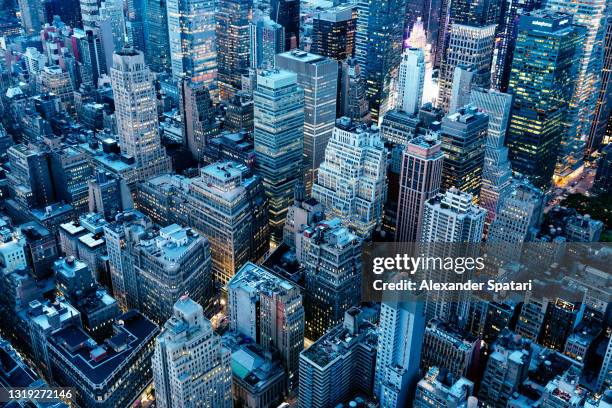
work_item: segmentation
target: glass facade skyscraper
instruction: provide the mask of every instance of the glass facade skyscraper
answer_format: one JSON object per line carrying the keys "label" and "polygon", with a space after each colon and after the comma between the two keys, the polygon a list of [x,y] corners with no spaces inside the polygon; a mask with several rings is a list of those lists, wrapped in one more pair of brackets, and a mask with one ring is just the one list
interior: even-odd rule
{"label": "glass facade skyscraper", "polygon": [[525,174],[537,187],[546,187],[550,185],[559,151],[559,146],[567,131],[564,125],[573,93],[577,71],[577,52],[583,39],[579,29],[573,26],[569,15],[538,11],[520,17],[517,41],[515,49],[508,93],[515,95],[507,139],[513,170]]}

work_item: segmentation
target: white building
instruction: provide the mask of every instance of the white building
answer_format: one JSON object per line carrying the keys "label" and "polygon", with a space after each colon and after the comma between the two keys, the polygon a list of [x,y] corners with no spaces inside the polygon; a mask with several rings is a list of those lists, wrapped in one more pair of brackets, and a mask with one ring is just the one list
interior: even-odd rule
{"label": "white building", "polygon": [[417,114],[422,102],[423,91],[425,76],[425,59],[423,50],[416,48],[409,48],[404,51],[400,65],[398,83],[397,109],[398,109],[410,114]]}
{"label": "white building", "polygon": [[363,238],[369,237],[380,224],[383,212],[383,204],[386,198],[387,187],[386,180],[387,152],[376,126],[369,127],[352,122],[349,118],[344,117],[337,120],[335,129],[326,149],[325,158],[319,169],[317,181],[313,187],[313,197],[324,205],[327,218],[336,217],[342,219],[344,225],[351,229],[359,236]]}
{"label": "white building", "polygon": [[204,316],[202,307],[185,295],[179,299],[174,306],[174,315],[165,324],[162,333],[157,337],[152,362],[153,378],[155,386],[157,405],[161,408],[177,408],[199,406],[229,408],[233,407],[232,394],[232,374],[229,350],[222,346],[221,339],[213,330],[211,323]]}
{"label": "white building", "polygon": [[144,179],[163,173],[169,172],[171,168],[170,160],[161,144],[161,140],[158,130],[157,100],[153,77],[145,62],[142,52],[127,48],[113,55],[113,66],[111,70],[111,78],[120,146],[122,153],[132,157],[138,170],[139,178]]}

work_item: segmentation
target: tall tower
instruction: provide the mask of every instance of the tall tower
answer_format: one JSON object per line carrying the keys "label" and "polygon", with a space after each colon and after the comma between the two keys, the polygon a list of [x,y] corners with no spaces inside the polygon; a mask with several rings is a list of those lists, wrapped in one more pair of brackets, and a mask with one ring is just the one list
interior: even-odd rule
{"label": "tall tower", "polygon": [[582,165],[584,149],[587,145],[585,142],[589,137],[602,77],[604,41],[606,33],[606,19],[610,13],[611,3],[606,0],[545,0],[546,9],[552,12],[568,14],[572,16],[573,24],[587,28],[581,43],[581,54],[578,63],[578,69],[574,91],[571,98],[569,114],[566,121],[567,133],[566,142],[562,143],[560,159],[554,175],[561,178],[565,177]]}
{"label": "tall tower", "polygon": [[356,23],[356,11],[353,6],[344,4],[333,8],[317,12],[313,18],[313,28],[311,52],[320,55],[340,61],[343,61],[353,56],[355,47]]}
{"label": "tall tower", "polygon": [[262,177],[265,190],[269,200],[269,220],[271,231],[271,240],[275,243],[281,243],[283,236],[283,227],[288,207],[292,204],[295,184],[302,176],[304,117],[304,92],[297,84],[297,74],[280,70],[260,72],[257,77],[257,88],[254,94],[254,139],[256,163],[256,169]]}
{"label": "tall tower", "polygon": [[317,170],[323,161],[326,147],[333,131],[336,117],[336,109],[338,69],[338,62],[333,59],[297,50],[276,55],[276,68],[286,70],[297,74],[297,83],[304,91],[304,154],[305,158],[304,169],[304,181],[307,193],[310,193],[313,184],[316,179]]}
{"label": "tall tower", "polygon": [[255,14],[249,25],[250,57],[250,67],[256,69],[272,69],[274,66],[275,55],[283,52],[285,41],[285,30],[282,25],[275,22],[267,16]]}
{"label": "tall tower", "polygon": [[285,42],[284,51],[288,51],[299,47],[300,21],[300,0],[271,0],[270,16],[272,20],[284,27],[285,33]]}
{"label": "tall tower", "polygon": [[578,64],[577,52],[584,37],[579,33],[585,29],[572,26],[570,16],[543,11],[537,11],[520,17],[508,93],[514,94],[514,99],[507,140],[513,170],[527,175],[537,187],[545,188],[550,185],[562,141],[567,141],[568,132],[564,125],[574,90]]}
{"label": "tall tower", "polygon": [[221,99],[226,100],[230,98],[241,89],[241,76],[249,68],[249,44],[247,40],[249,33],[249,20],[251,16],[253,5],[253,0],[220,0],[217,5],[218,9],[216,15],[216,32],[219,90]]}
{"label": "tall tower", "polygon": [[473,87],[475,71],[472,66],[458,65],[460,66],[455,67],[452,84],[449,109],[449,113],[455,113],[460,108],[469,104],[470,96]]}
{"label": "tall tower", "polygon": [[409,48],[404,51],[400,65],[398,83],[398,87],[397,108],[409,114],[417,114],[421,106],[422,102],[423,91],[425,75],[425,60],[423,50],[416,48]]}
{"label": "tall tower", "polygon": [[496,26],[495,24],[484,26],[474,26],[459,24],[452,24],[449,40],[449,45],[444,56],[440,69],[439,90],[437,105],[447,111],[449,110],[451,96],[451,92],[455,68],[460,65],[471,66],[474,68],[474,75],[473,82],[474,86],[481,87],[487,89],[490,87],[490,75]]}
{"label": "tall tower", "polygon": [[113,66],[111,70],[111,78],[115,104],[115,112],[120,144],[122,152],[133,157],[140,179],[146,179],[162,173],[170,172],[171,167],[170,159],[161,144],[161,140],[158,130],[157,103],[156,94],[152,75],[145,63],[143,53],[130,48],[126,48],[113,55]]}
{"label": "tall tower", "polygon": [[471,90],[471,103],[489,117],[488,127],[485,145],[485,153],[479,204],[487,210],[486,224],[490,225],[495,217],[498,202],[509,186],[512,174],[508,157],[508,149],[504,144],[507,132],[512,102],[512,95],[490,90],[479,89]]}
{"label": "tall tower", "polygon": [[374,392],[380,402],[381,406],[397,408],[407,406],[419,378],[419,363],[425,328],[425,318],[422,302],[382,302],[381,307],[381,318],[379,326],[380,331],[377,354],[375,375]]}
{"label": "tall tower", "polygon": [[211,0],[167,0],[167,14],[172,73],[176,79],[187,78],[196,83],[202,83],[209,89],[214,100],[218,97],[217,82],[217,50],[215,38],[216,29],[215,18],[215,2]]}
{"label": "tall tower", "polygon": [[147,63],[153,72],[170,72],[171,68],[167,10],[167,0],[147,0],[146,9],[146,27],[147,39],[145,43],[145,55]]}
{"label": "tall tower", "polygon": [[[96,0],[79,0],[81,11],[81,18],[84,29],[93,29],[98,27],[98,19],[99,15],[100,1]],[[34,4],[39,2],[33,2]],[[31,10],[34,7],[30,7]],[[41,19],[42,21],[42,14]],[[34,19],[31,20],[34,21]]]}
{"label": "tall tower", "polygon": [[406,0],[384,0],[380,1],[358,0],[357,5],[358,14],[357,21],[357,40],[355,56],[361,66],[367,86],[366,91],[372,120],[376,123],[390,107],[386,105],[391,91],[392,79],[397,77],[403,45],[403,34]]}
{"label": "tall tower", "polygon": [[153,380],[155,385],[157,405],[161,408],[190,407],[189,401],[196,401],[207,406],[229,408],[233,407],[232,392],[232,375],[230,351],[222,345],[220,336],[215,333],[210,322],[204,315],[202,307],[187,296],[183,296],[174,304],[174,315],[165,323],[162,333],[156,338],[154,355],[152,359]]}
{"label": "tall tower", "polygon": [[442,186],[445,191],[454,187],[473,196],[476,201],[480,193],[485,151],[485,144],[488,126],[488,116],[469,105],[460,109],[456,112],[443,118],[441,127],[442,149],[445,154],[443,167]]}
{"label": "tall tower", "polygon": [[411,140],[407,145],[402,155],[402,159],[397,216],[396,242],[419,242],[422,230],[424,206],[425,202],[438,194],[441,185],[443,156],[441,149],[441,144],[436,134],[429,134],[425,136],[419,136]]}

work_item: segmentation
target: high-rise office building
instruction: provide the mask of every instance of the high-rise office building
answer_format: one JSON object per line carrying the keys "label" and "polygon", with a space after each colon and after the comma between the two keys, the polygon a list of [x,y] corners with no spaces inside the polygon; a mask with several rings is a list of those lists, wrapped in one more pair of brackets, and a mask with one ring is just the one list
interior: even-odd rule
{"label": "high-rise office building", "polygon": [[147,36],[145,43],[145,59],[151,70],[155,72],[170,72],[171,68],[171,62],[170,51],[166,0],[147,0],[146,7],[146,14],[147,18],[145,23]]}
{"label": "high-rise office building", "polygon": [[341,69],[339,85],[339,93],[337,101],[337,117],[341,117],[345,116],[357,122],[367,123],[369,119],[369,106],[366,97],[365,81],[361,74],[361,67],[354,57],[341,62]]}
{"label": "high-rise office building", "polygon": [[600,391],[606,388],[603,388],[612,384],[612,337],[609,338],[604,356],[604,360],[600,371],[598,375],[595,390]]}
{"label": "high-rise office building", "polygon": [[214,105],[209,90],[204,84],[190,81],[189,79],[183,79],[180,84],[180,92],[179,101],[181,113],[181,119],[183,127],[183,136],[185,144],[194,159],[201,163],[208,141],[218,135],[220,125],[215,116],[216,115]]}
{"label": "high-rise office building", "polygon": [[216,35],[219,91],[221,100],[227,100],[241,89],[241,76],[249,67],[249,44],[247,40],[249,33],[249,22],[252,12],[253,0],[221,0],[217,3],[216,20]]}
{"label": "high-rise office building", "polygon": [[338,74],[338,62],[333,59],[297,50],[276,55],[275,62],[276,68],[296,73],[298,85],[304,90],[304,124],[303,151],[305,162],[303,167],[305,184],[307,193],[309,194],[316,179],[317,171],[324,159],[325,149],[332,134],[336,117],[337,80]]}
{"label": "high-rise office building", "polygon": [[[359,236],[363,238],[369,238],[382,221],[383,204],[387,189],[386,180],[387,152],[379,133],[377,127],[357,124],[348,118],[344,117],[337,120],[332,137],[329,142],[325,154],[325,161],[320,165],[317,181],[313,187],[312,196],[325,206],[326,215],[342,219],[344,225],[354,231]],[[345,164],[352,163],[350,167]]]}
{"label": "high-rise office building", "polygon": [[415,386],[418,380],[421,349],[425,327],[425,319],[422,302],[403,302],[391,303],[383,302],[381,308],[379,330],[379,340],[377,353],[374,392],[380,402],[381,406],[390,407],[404,407],[412,400]]}
{"label": "high-rise office building", "polygon": [[336,406],[362,393],[366,395],[371,394],[374,380],[377,340],[376,326],[372,322],[375,311],[367,309],[351,308],[345,312],[343,323],[333,328],[300,354],[300,378],[298,403],[299,408],[325,408],[331,406]]}
{"label": "high-rise office building", "polygon": [[310,51],[315,54],[334,59],[340,62],[353,57],[355,48],[356,24],[356,11],[353,5],[344,4],[328,9],[317,12],[313,18],[312,25],[312,43]]}
{"label": "high-rise office building", "polygon": [[578,69],[573,93],[570,104],[569,114],[566,120],[567,135],[565,143],[561,147],[562,154],[556,168],[555,175],[561,178],[568,176],[582,165],[585,146],[590,143],[589,137],[602,77],[604,43],[606,32],[606,20],[610,13],[610,3],[605,0],[547,0],[544,5],[548,11],[569,14],[574,24],[585,28],[584,36],[580,43],[580,53],[578,63]]}
{"label": "high-rise office building", "polygon": [[302,176],[303,133],[304,125],[304,92],[297,84],[297,75],[287,71],[278,70],[274,71],[263,71],[257,75],[257,88],[254,94],[254,135],[256,167],[263,180],[264,186],[269,202],[269,213],[270,233],[272,242],[279,243],[282,239],[282,230],[288,207],[292,201],[295,184]]}
{"label": "high-rise office building", "polygon": [[509,0],[502,4],[501,16],[496,38],[491,83],[492,81],[492,87],[503,92],[507,91],[514,52],[519,16],[527,13],[535,9],[539,5],[539,0]]}
{"label": "high-rise office building", "polygon": [[437,102],[439,106],[448,112],[451,100],[451,93],[455,69],[458,65],[463,65],[474,69],[473,85],[487,89],[490,87],[490,75],[496,25],[478,26],[474,26],[459,24],[453,24],[450,31],[448,46],[440,68],[439,91]]}
{"label": "high-rise office building", "polygon": [[170,160],[161,144],[161,140],[158,130],[157,107],[157,98],[152,76],[145,63],[143,53],[127,48],[113,55],[113,67],[111,71],[111,77],[114,94],[115,109],[120,145],[123,153],[132,157],[137,168],[139,177],[143,179],[162,173],[170,171],[171,164]]}
{"label": "high-rise office building", "polygon": [[469,104],[471,91],[474,85],[474,80],[475,70],[473,66],[458,65],[460,66],[455,67],[452,81],[450,101],[448,111],[450,113],[455,113],[460,108],[468,104]]}
{"label": "high-rise office building", "polygon": [[100,0],[79,0],[81,12],[81,18],[84,29],[95,29],[98,25],[98,21],[100,4]]}
{"label": "high-rise office building", "polygon": [[127,14],[126,27],[129,46],[139,51],[146,51],[145,42],[145,32],[144,32],[146,16],[146,4],[144,0],[127,0]]}
{"label": "high-rise office building", "polygon": [[272,69],[274,66],[275,55],[284,52],[285,36],[285,30],[283,26],[275,22],[268,16],[263,15],[254,11],[253,17],[249,25],[250,57],[250,67],[256,69]]}
{"label": "high-rise office building", "polygon": [[184,295],[190,296],[197,302],[206,306],[212,301],[213,289],[210,249],[208,239],[187,228],[173,224],[160,229],[158,233],[142,237],[133,247],[130,255],[133,263],[134,274],[138,283],[137,296],[140,310],[154,321],[159,323],[163,322],[171,316],[173,306],[177,299]]}
{"label": "high-rise office building", "polygon": [[173,305],[173,315],[165,322],[162,332],[157,336],[152,361],[153,380],[156,392],[156,403],[161,408],[189,407],[193,404],[201,404],[212,407],[229,408],[233,407],[232,396],[232,373],[230,351],[222,345],[221,337],[214,332],[211,322],[204,315],[202,306],[187,296],[183,296]]}
{"label": "high-rise office building", "polygon": [[612,13],[607,14],[606,29],[603,46],[604,50],[603,61],[601,72],[601,80],[598,99],[593,115],[593,119],[588,140],[586,153],[589,154],[599,149],[602,144],[603,140],[609,120],[612,115]]}
{"label": "high-rise office building", "polygon": [[193,82],[202,84],[208,88],[214,100],[218,98],[217,77],[217,47],[215,39],[216,34],[215,13],[215,3],[210,0],[167,0],[167,15],[172,74],[177,79],[189,79]]}
{"label": "high-rise office building", "polygon": [[525,180],[516,180],[509,187],[507,193],[502,196],[499,201],[496,217],[490,227],[488,237],[488,242],[494,242],[506,245],[513,243],[521,243],[533,239],[539,228],[542,221],[545,202],[545,198],[543,192]]}
{"label": "high-rise office building", "polygon": [[509,155],[513,170],[526,175],[538,187],[546,187],[550,185],[562,141],[567,139],[568,132],[564,125],[573,93],[578,66],[576,57],[582,40],[579,30],[572,25],[570,16],[563,14],[556,14],[545,11],[539,11],[521,16],[518,26],[518,35],[512,65],[509,87],[509,93],[515,95],[506,144],[509,148]]}
{"label": "high-rise office building", "polygon": [[479,111],[474,107],[469,105],[460,109],[455,113],[445,116],[442,121],[441,130],[442,149],[445,154],[443,167],[442,188],[448,190],[454,187],[473,196],[476,201],[480,193],[482,182],[482,173],[484,162],[486,140],[489,120],[487,115]]}
{"label": "high-rise office building", "polygon": [[403,52],[399,70],[398,86],[397,105],[398,109],[409,114],[417,114],[422,104],[422,100],[425,75],[425,62],[423,50],[414,48],[408,48]]}
{"label": "high-rise office building", "polygon": [[366,92],[372,120],[376,122],[392,107],[388,105],[388,99],[391,91],[392,79],[397,77],[403,44],[404,19],[406,6],[406,0],[387,0],[374,2],[367,0],[359,0],[357,4],[357,27],[355,56],[362,69],[366,84]]}
{"label": "high-rise office building", "polygon": [[303,348],[304,336],[304,314],[303,299],[298,286],[273,274],[264,268],[247,262],[228,283],[227,287],[228,295],[228,313],[232,330],[249,337],[267,350],[276,350],[280,355],[281,360],[288,374],[287,383],[290,387],[296,386],[299,369],[299,355]]}
{"label": "high-rise office building", "polygon": [[486,224],[490,225],[495,217],[497,207],[500,197],[507,191],[512,173],[508,156],[508,150],[504,144],[507,132],[512,104],[512,96],[504,93],[478,88],[471,91],[470,103],[489,117],[487,133],[485,144],[485,153],[479,204],[487,210]]}
{"label": "high-rise office building", "polygon": [[481,242],[486,212],[483,208],[473,205],[471,195],[454,189],[450,189],[443,194],[440,194],[426,202],[423,220],[423,231],[421,237],[421,242]]}
{"label": "high-rise office building", "polygon": [[419,242],[423,225],[423,215],[425,202],[439,193],[441,183],[443,162],[444,157],[438,135],[433,132],[425,136],[417,136],[409,142],[403,152],[399,185],[396,234],[394,239],[398,242]]}
{"label": "high-rise office building", "polygon": [[341,224],[339,219],[335,218],[305,228],[302,234],[296,235],[296,255],[305,268],[305,297],[306,327],[305,334],[308,339],[316,340],[333,327],[341,322],[346,311],[351,307],[360,304],[355,294],[359,291],[361,279],[360,273],[361,265],[360,256],[362,241]]}
{"label": "high-rise office building", "polygon": [[300,42],[300,0],[270,0],[270,16],[273,21],[279,24],[284,28],[285,36],[285,40],[284,51],[289,51],[295,48],[299,48]]}

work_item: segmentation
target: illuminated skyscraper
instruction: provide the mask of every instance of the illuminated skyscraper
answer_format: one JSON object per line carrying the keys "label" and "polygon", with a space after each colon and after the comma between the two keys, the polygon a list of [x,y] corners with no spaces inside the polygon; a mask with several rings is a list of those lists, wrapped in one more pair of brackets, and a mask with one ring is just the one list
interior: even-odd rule
{"label": "illuminated skyscraper", "polygon": [[254,93],[254,137],[256,164],[256,168],[263,179],[264,188],[269,200],[269,221],[271,229],[270,233],[272,242],[281,243],[283,236],[283,225],[285,221],[288,207],[292,204],[295,184],[302,177],[304,113],[304,91],[297,85],[297,74],[280,70],[260,72],[257,77],[257,88]]}
{"label": "illuminated skyscraper", "polygon": [[177,79],[187,78],[196,83],[203,83],[209,90],[214,99],[218,97],[217,86],[217,48],[215,38],[216,31],[215,14],[215,2],[211,0],[167,0],[167,12],[169,39],[171,57],[172,73]]}
{"label": "illuminated skyscraper", "polygon": [[445,154],[442,174],[442,190],[448,190],[454,187],[473,196],[476,201],[480,193],[482,182],[482,172],[484,163],[485,147],[488,125],[488,116],[469,105],[460,109],[455,113],[445,116],[442,121],[441,131],[442,149]]}
{"label": "illuminated skyscraper", "polygon": [[391,106],[387,106],[388,98],[391,91],[392,79],[397,77],[403,45],[403,34],[406,0],[382,0],[378,1],[360,0],[356,3],[358,12],[355,56],[361,67],[366,83],[366,93],[372,118],[376,123]]}
{"label": "illuminated skyscraper", "polygon": [[216,24],[216,32],[219,90],[221,100],[228,99],[241,89],[241,76],[249,68],[249,44],[247,40],[249,35],[249,25],[253,4],[252,0],[222,0],[217,3]]}
{"label": "illuminated skyscraper", "polygon": [[192,406],[190,401],[212,407],[232,408],[232,372],[230,351],[222,345],[220,336],[214,332],[211,322],[204,315],[202,307],[185,295],[174,304],[174,315],[167,320],[160,335],[156,338],[154,354],[152,360],[153,381],[155,385],[157,405],[161,408],[175,408]]}
{"label": "illuminated skyscraper", "polygon": [[423,50],[414,48],[409,48],[404,51],[400,65],[398,83],[397,108],[407,113],[412,114],[418,113],[422,103],[423,90],[425,75],[425,62]]}
{"label": "illuminated skyscraper", "polygon": [[453,24],[450,31],[449,44],[440,68],[439,91],[437,105],[447,111],[449,110],[454,73],[457,66],[462,65],[474,68],[473,85],[487,89],[490,87],[490,74],[496,25],[492,25],[482,26],[483,27],[458,24]]}
{"label": "illuminated skyscraper", "polygon": [[157,72],[167,72],[171,71],[170,51],[166,0],[147,0],[146,9],[146,26],[147,38],[145,42],[145,58],[152,71]]}
{"label": "illuminated skyscraper", "polygon": [[437,135],[432,133],[425,136],[417,136],[409,142],[403,152],[402,158],[397,215],[396,242],[419,242],[423,224],[423,215],[425,202],[439,193],[441,183],[443,156],[441,145]]}
{"label": "illuminated skyscraper", "polygon": [[356,9],[351,5],[345,4],[333,8],[317,12],[313,18],[313,29],[311,51],[312,53],[335,59],[338,61],[343,61],[353,56],[355,47],[356,23]]}
{"label": "illuminated skyscraper", "polygon": [[323,205],[327,216],[340,218],[345,226],[349,228],[362,238],[368,238],[381,223],[383,212],[383,205],[387,188],[386,182],[387,152],[377,128],[355,123],[348,118],[344,117],[337,120],[332,137],[329,142],[325,152],[325,161],[321,164],[313,190],[312,196]]}
{"label": "illuminated skyscraper", "polygon": [[336,60],[298,50],[294,50],[276,56],[276,67],[285,70],[296,73],[298,85],[304,90],[304,154],[305,158],[304,167],[304,183],[308,194],[312,190],[312,185],[316,179],[316,172],[324,158],[326,148],[334,127],[336,116],[337,82],[338,74],[338,64]]}
{"label": "illuminated skyscraper", "polygon": [[127,48],[113,55],[113,66],[111,70],[111,77],[114,94],[115,110],[120,146],[123,153],[133,157],[140,178],[145,179],[161,173],[169,172],[171,167],[170,159],[161,144],[160,136],[158,132],[157,99],[152,75],[145,63],[143,53]]}
{"label": "illuminated skyscraper", "polygon": [[583,39],[579,29],[572,26],[569,15],[538,11],[520,17],[508,93],[514,94],[514,99],[507,139],[513,170],[527,175],[537,187],[546,187],[550,185],[557,160],[561,141],[566,140],[567,130],[564,125],[574,88],[578,67],[577,52]]}
{"label": "illuminated skyscraper", "polygon": [[256,11],[249,26],[250,54],[250,68],[272,69],[274,66],[275,55],[283,52],[285,41],[285,31],[283,26],[273,21],[270,17],[260,15]]}
{"label": "illuminated skyscraper", "polygon": [[511,173],[510,163],[508,159],[508,148],[504,146],[512,104],[512,95],[490,90],[479,89],[471,90],[471,104],[484,113],[489,117],[488,127],[485,145],[485,153],[479,204],[487,210],[486,224],[489,225],[495,217],[498,202],[500,198],[506,191],[510,183]]}
{"label": "illuminated skyscraper", "polygon": [[578,26],[584,27],[586,31],[580,42],[581,46],[576,81],[570,104],[566,123],[567,131],[566,138],[562,142],[559,159],[554,176],[563,178],[569,175],[581,165],[585,146],[589,136],[601,81],[601,72],[603,65],[604,40],[606,33],[606,19],[610,12],[611,3],[606,0],[547,0],[543,3],[548,11],[569,14],[573,23]]}

